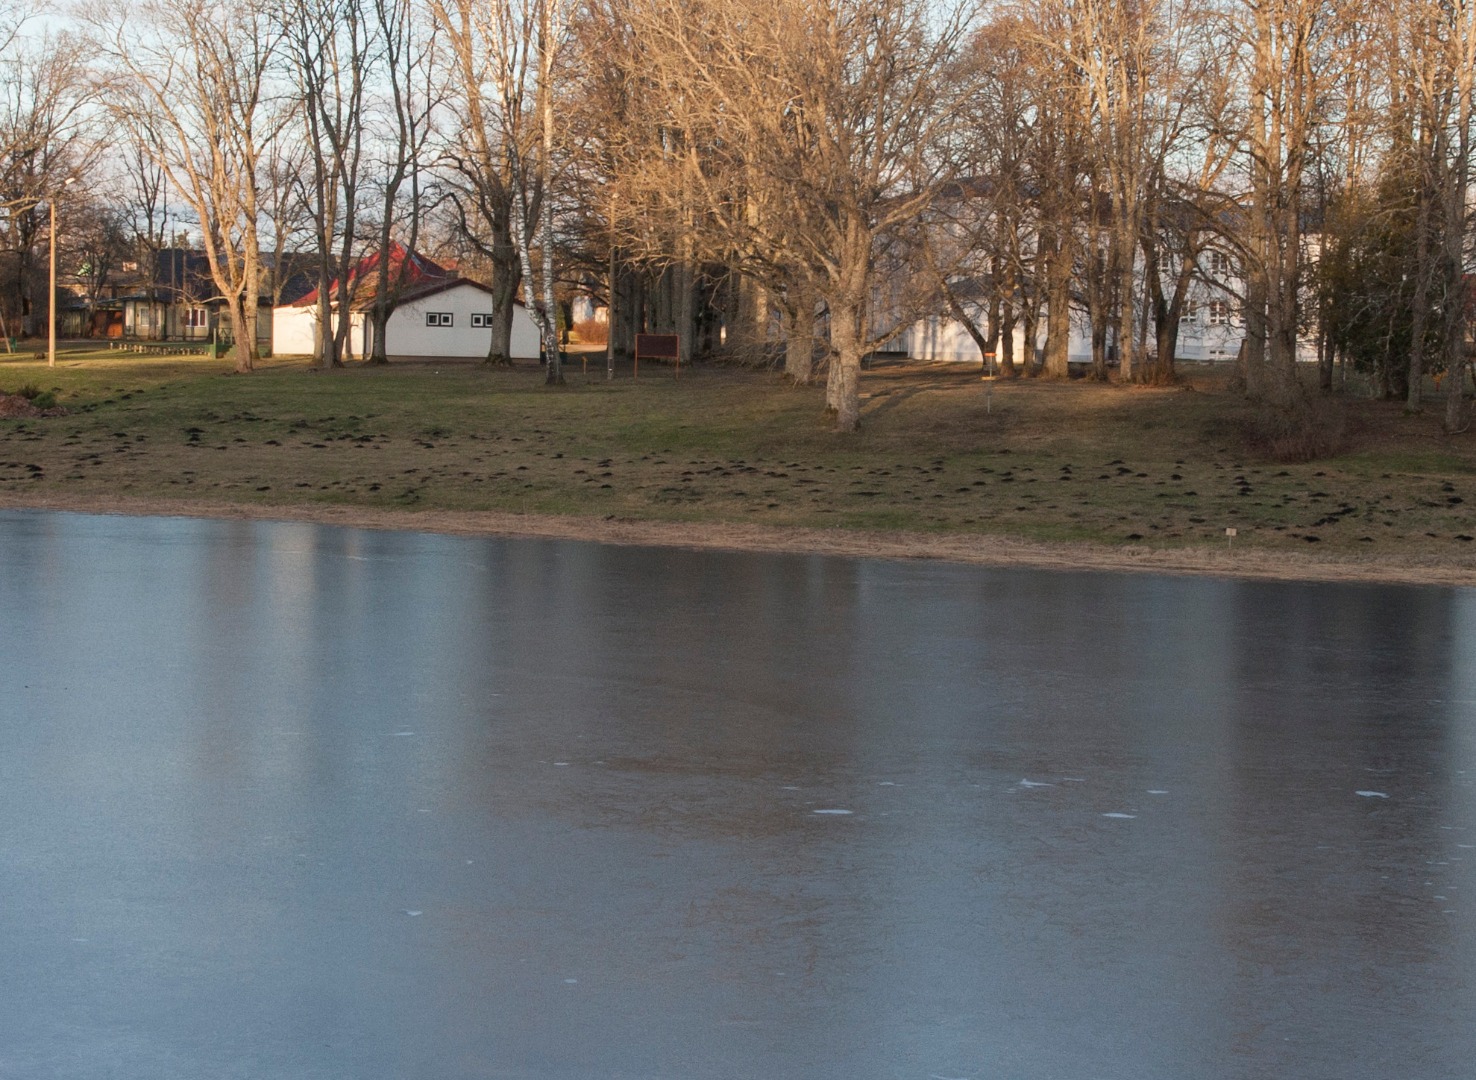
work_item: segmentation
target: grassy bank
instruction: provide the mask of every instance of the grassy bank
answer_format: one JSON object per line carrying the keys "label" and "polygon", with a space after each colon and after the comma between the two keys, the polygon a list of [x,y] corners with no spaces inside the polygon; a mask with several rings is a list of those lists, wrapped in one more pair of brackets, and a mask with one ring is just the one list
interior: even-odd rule
{"label": "grassy bank", "polygon": [[602,369],[585,379],[575,364],[567,389],[547,390],[535,368],[501,371],[470,364],[411,365],[320,374],[295,362],[269,362],[252,377],[231,376],[224,361],[104,353],[64,355],[54,370],[28,359],[0,359],[0,391],[30,386],[54,393],[68,416],[0,421],[0,499],[11,505],[78,504],[111,498],[182,501],[205,512],[229,505],[289,508],[341,506],[411,515],[440,510],[874,531],[901,530],[990,543],[992,538],[1146,548],[1223,550],[1231,527],[1241,551],[1317,552],[1320,558],[1385,563],[1420,562],[1468,573],[1476,563],[1476,438],[1441,436],[1436,417],[1405,417],[1395,404],[1348,401],[1344,452],[1312,463],[1276,462],[1247,432],[1256,428],[1253,411],[1209,374],[1193,376],[1188,389],[1162,390],[1029,382],[983,384],[975,370],[888,366],[865,376],[862,433],[836,437],[823,422],[821,390],[788,388],[766,373],[699,368],[674,381],[668,368],[605,383]]}

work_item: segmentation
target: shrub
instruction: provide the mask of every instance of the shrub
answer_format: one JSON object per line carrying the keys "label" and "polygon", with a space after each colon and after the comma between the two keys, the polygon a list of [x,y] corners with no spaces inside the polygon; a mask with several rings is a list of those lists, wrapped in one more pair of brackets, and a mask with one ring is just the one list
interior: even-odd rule
{"label": "shrub", "polygon": [[1342,403],[1324,398],[1304,398],[1291,406],[1275,406],[1263,403],[1256,406],[1244,422],[1244,439],[1251,448],[1277,462],[1306,462],[1339,454],[1346,449],[1348,442],[1348,415]]}
{"label": "shrub", "polygon": [[596,320],[587,319],[575,322],[572,328],[572,336],[581,343],[588,344],[605,344],[608,339],[608,323]]}

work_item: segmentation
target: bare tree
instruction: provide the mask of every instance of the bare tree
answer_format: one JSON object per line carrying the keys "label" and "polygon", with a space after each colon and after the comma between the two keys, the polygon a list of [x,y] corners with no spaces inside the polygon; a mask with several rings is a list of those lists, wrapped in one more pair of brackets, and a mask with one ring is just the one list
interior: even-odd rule
{"label": "bare tree", "polygon": [[[668,171],[683,233],[702,222],[736,238],[812,290],[827,310],[832,351],[827,396],[840,431],[854,431],[859,423],[859,377],[862,357],[897,332],[895,319],[878,328],[870,318],[883,250],[919,218],[955,178],[953,106],[970,93],[966,80],[954,77],[970,24],[967,10],[942,10],[921,0],[730,0],[631,0],[630,15],[645,49],[640,59],[658,83],[669,116],[661,161]],[[763,208],[757,215],[731,194],[746,188],[756,194]]]}
{"label": "bare tree", "polygon": [[1034,205],[1034,242],[1035,296],[1046,312],[1047,326],[1040,372],[1050,379],[1065,379],[1069,373],[1069,353],[1075,274],[1084,254],[1085,226],[1091,204],[1087,183],[1091,175],[1090,92],[1079,63],[1072,58],[1071,44],[1085,37],[1080,13],[1073,4],[1049,0],[1032,0],[1019,9],[1021,32],[1027,36],[1021,51],[1019,76],[1028,88],[1030,108],[1027,166]]}
{"label": "bare tree", "polygon": [[308,151],[303,167],[291,171],[292,184],[283,184],[276,190],[294,192],[311,219],[318,285],[318,363],[325,368],[342,367],[350,325],[351,287],[350,274],[356,258],[364,163],[367,79],[381,53],[363,0],[285,0],[279,12],[285,35],[283,51],[290,69],[298,108],[294,129]]}
{"label": "bare tree", "polygon": [[27,5],[14,4],[0,8],[0,137],[0,209],[5,212],[0,232],[10,256],[1,304],[24,321],[39,315],[33,294],[45,272],[35,264],[34,251],[46,228],[49,210],[41,207],[62,196],[66,183],[88,169],[98,154],[98,144],[89,119],[90,87],[78,42],[70,35],[47,32],[26,33]]}
{"label": "bare tree", "polygon": [[[568,39],[569,0],[492,0],[485,35],[492,61],[488,66],[488,84],[501,125],[502,149],[511,186],[509,205],[510,224],[525,283],[538,282],[539,301],[529,305],[540,331],[548,385],[563,384],[556,324],[554,210],[551,192],[557,169],[554,70]],[[531,253],[536,242],[540,250],[540,272],[535,280]]]}
{"label": "bare tree", "polygon": [[1136,258],[1152,159],[1152,106],[1164,42],[1158,0],[1123,3],[1116,0],[1072,0],[1068,3],[1049,3],[1037,8],[1039,44],[1060,54],[1062,64],[1053,93],[1070,90],[1064,106],[1076,115],[1056,117],[1057,125],[1069,126],[1082,139],[1082,171],[1092,191],[1083,216],[1088,239],[1082,267],[1092,324],[1094,367],[1099,375],[1106,376],[1104,349],[1109,330],[1115,330],[1122,379],[1136,378],[1138,364],[1133,331],[1136,290]]}
{"label": "bare tree", "polygon": [[1310,153],[1328,101],[1323,91],[1333,79],[1332,31],[1336,14],[1332,0],[1240,0],[1231,26],[1241,69],[1234,74],[1244,87],[1242,122],[1238,132],[1245,176],[1243,262],[1246,287],[1243,372],[1248,392],[1289,407],[1301,402],[1301,389],[1296,377],[1297,345],[1300,326],[1300,292],[1303,281],[1303,220]]}
{"label": "bare tree", "polygon": [[278,132],[279,120],[270,109],[268,82],[281,33],[268,11],[220,0],[145,0],[127,9],[95,0],[83,9],[97,52],[109,65],[106,104],[111,115],[139,144],[197,216],[212,280],[227,308],[234,337],[235,369],[243,373],[253,370],[257,354],[257,312],[262,273],[259,221],[265,147]]}
{"label": "bare tree", "polygon": [[1448,381],[1445,426],[1449,433],[1469,426],[1464,414],[1464,389],[1467,368],[1471,362],[1467,344],[1473,301],[1469,288],[1471,217],[1470,195],[1473,143],[1472,125],[1476,120],[1476,0],[1447,0],[1443,7],[1447,21],[1442,35],[1451,80],[1450,95],[1454,103],[1444,122],[1446,152],[1442,188],[1443,235],[1441,252],[1443,296],[1442,340],[1445,377]]}
{"label": "bare tree", "polygon": [[68,229],[66,249],[76,270],[76,277],[83,290],[83,298],[89,311],[95,311],[105,288],[124,261],[136,252],[126,212],[105,197],[83,192],[78,200],[85,200],[79,208],[76,224]]}
{"label": "bare tree", "polygon": [[369,311],[372,328],[371,364],[387,364],[387,327],[414,264],[414,258],[395,259],[390,256],[397,232],[404,237],[403,246],[410,257],[415,254],[425,207],[424,185],[432,118],[439,100],[439,72],[435,63],[439,29],[433,20],[421,19],[417,0],[371,0],[375,33],[381,43],[381,69],[383,85],[377,141],[385,156],[379,163],[378,254]]}
{"label": "bare tree", "polygon": [[[513,161],[531,159],[534,118],[526,114],[523,98],[512,93],[513,87],[526,85],[534,41],[513,32],[520,26],[505,7],[476,0],[431,0],[431,8],[441,27],[452,72],[448,82],[448,128],[440,156],[462,235],[491,263],[492,325],[487,362],[508,365],[511,355],[511,335],[517,294],[523,278],[518,241],[513,232],[514,199],[520,197],[523,178],[513,172]],[[538,213],[543,189],[535,186],[528,199],[534,218]]]}

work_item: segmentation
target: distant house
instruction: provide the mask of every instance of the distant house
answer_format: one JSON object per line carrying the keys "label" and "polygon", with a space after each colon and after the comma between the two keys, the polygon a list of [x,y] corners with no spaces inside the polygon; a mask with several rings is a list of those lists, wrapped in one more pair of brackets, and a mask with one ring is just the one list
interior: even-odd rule
{"label": "distant house", "polygon": [[[486,358],[491,343],[492,293],[489,287],[459,276],[423,256],[396,245],[389,251],[390,275],[403,278],[398,303],[386,326],[386,355],[391,359]],[[273,312],[273,338],[278,355],[316,355],[320,342],[318,290],[314,289]],[[350,273],[349,287],[352,298],[349,311],[348,358],[363,358],[373,353],[372,324],[368,314],[373,304],[380,255],[376,253],[361,260]],[[540,353],[537,325],[522,303],[516,303],[510,351],[513,359],[537,359]],[[331,317],[336,327],[339,314],[335,309]],[[330,297],[338,292],[336,281],[330,289]]]}
{"label": "distant house", "polygon": [[[889,269],[880,259],[870,315],[872,334],[892,334],[891,347],[919,360],[981,362],[980,349],[966,324],[959,320],[941,292],[916,294],[915,269],[902,263]],[[1179,319],[1174,359],[1201,362],[1235,361],[1246,333],[1242,311],[1245,283],[1231,253],[1210,247],[1199,254]],[[940,219],[928,226],[945,264],[956,259],[959,270],[949,281],[949,289],[976,329],[983,332],[994,293],[984,253],[972,251],[970,229],[989,222],[991,184],[985,179],[968,179],[951,186],[942,194]],[[1094,361],[1093,325],[1081,283],[1074,281],[1066,318],[1066,351],[1069,364],[1088,364]],[[1027,298],[1016,284],[1012,308],[1017,317],[1007,349],[1016,360],[1042,356],[1054,312],[1042,304],[1035,325],[1035,340],[1027,341],[1023,313]],[[1110,202],[1103,196],[1084,196],[1081,209],[1087,221],[1089,250],[1103,253],[1109,244]],[[1137,315],[1141,320],[1146,299],[1146,268],[1139,252],[1135,266]],[[1150,354],[1158,345],[1150,323],[1140,321],[1131,330]],[[1173,289],[1179,267],[1167,251],[1160,268],[1166,293]],[[1115,364],[1119,351],[1115,328],[1109,325],[1103,349],[1107,362]],[[1300,361],[1314,361],[1318,353],[1312,337],[1304,335],[1296,345]],[[1022,252],[1034,251],[1038,239],[1024,223],[1017,238]],[[1304,239],[1310,261],[1316,261],[1317,237],[1309,233]]]}
{"label": "distant house", "polygon": [[[180,342],[233,341],[234,334],[224,299],[219,297],[204,253],[174,246],[152,253],[150,261],[124,263],[114,278],[111,297],[99,302],[89,329],[94,336],[143,341]],[[257,343],[266,352],[272,347],[272,326],[270,297],[259,298],[260,312],[257,325]]]}
{"label": "distant house", "polygon": [[[1205,254],[1206,270],[1196,277],[1181,313],[1174,359],[1210,363],[1235,361],[1245,332],[1238,295],[1245,288],[1227,257],[1214,251]],[[918,360],[980,362],[980,350],[963,324],[946,312],[939,312],[904,326],[897,332],[895,348]],[[1070,313],[1068,356],[1071,364],[1086,364],[1092,361],[1091,325],[1087,311],[1075,306]],[[989,299],[983,283],[967,281],[953,286],[981,330],[985,325],[985,308]],[[1023,322],[1015,323],[1011,345],[1013,357],[1028,356],[1027,346],[1038,354],[1044,347],[1049,321],[1048,313],[1042,314],[1037,329],[1037,341],[1025,343]],[[1315,342],[1306,334],[1298,340],[1298,359],[1306,363],[1316,360]],[[1107,350],[1109,357],[1116,357],[1116,342],[1109,333]],[[1155,345],[1150,328],[1144,342],[1150,351]]]}

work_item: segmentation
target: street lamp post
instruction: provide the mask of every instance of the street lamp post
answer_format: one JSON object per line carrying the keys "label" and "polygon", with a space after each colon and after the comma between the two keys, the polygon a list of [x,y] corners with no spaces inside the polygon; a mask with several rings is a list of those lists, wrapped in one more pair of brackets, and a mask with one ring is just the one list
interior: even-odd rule
{"label": "street lamp post", "polygon": [[[57,283],[56,195],[54,195],[49,201],[50,220],[50,273],[49,277],[50,287],[48,311],[48,367],[55,367],[57,327],[56,309],[58,296]],[[75,177],[68,177],[63,181],[62,188],[68,187],[75,182]]]}

